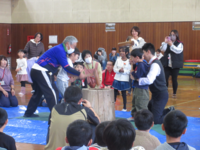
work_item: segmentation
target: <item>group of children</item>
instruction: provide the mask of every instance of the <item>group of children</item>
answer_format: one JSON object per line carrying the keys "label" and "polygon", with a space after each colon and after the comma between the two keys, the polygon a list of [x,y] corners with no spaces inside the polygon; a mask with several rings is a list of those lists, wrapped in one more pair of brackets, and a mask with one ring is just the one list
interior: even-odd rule
{"label": "group of children", "polygon": [[82,150],[184,150],[194,150],[196,149],[188,145],[180,140],[181,136],[186,133],[186,129],[188,122],[187,118],[184,113],[178,110],[175,110],[171,112],[166,116],[162,125],[162,130],[165,131],[167,139],[165,143],[161,144],[157,137],[153,136],[149,132],[154,125],[153,116],[151,112],[145,109],[138,111],[135,115],[135,126],[138,128],[135,130],[134,126],[128,121],[124,119],[121,119],[113,121],[109,121],[103,122],[98,125],[95,130],[95,141],[92,141],[92,131],[91,127],[88,122],[82,120],[78,120],[73,122],[68,126],[66,134],[66,142],[69,146],[60,147],[55,150],[77,150],[75,149]]}

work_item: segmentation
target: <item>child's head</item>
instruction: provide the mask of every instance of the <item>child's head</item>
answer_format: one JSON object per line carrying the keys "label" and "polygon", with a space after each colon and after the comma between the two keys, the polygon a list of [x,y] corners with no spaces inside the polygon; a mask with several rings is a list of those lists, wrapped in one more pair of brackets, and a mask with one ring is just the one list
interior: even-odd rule
{"label": "child's head", "polygon": [[75,121],[70,124],[69,125],[67,129],[66,136],[66,142],[69,143],[70,146],[81,146],[85,145],[86,146],[90,146],[92,142],[92,129],[88,122],[87,122],[83,120],[77,120]]}
{"label": "child's head", "polygon": [[138,48],[139,49],[133,49],[135,50],[131,51],[131,56],[130,56],[134,63],[136,63],[142,60],[143,53],[142,49]]}
{"label": "child's head", "polygon": [[143,47],[142,48],[144,55],[145,60],[150,61],[151,57],[155,55],[155,49],[153,44],[149,43],[145,43]]}
{"label": "child's head", "polygon": [[6,125],[8,121],[8,116],[6,110],[5,110],[2,108],[0,108],[0,128],[4,127],[4,125]]}
{"label": "child's head", "polygon": [[20,58],[24,58],[25,53],[23,49],[20,49],[18,52],[19,59]]}
{"label": "child's head", "polygon": [[103,139],[103,134],[104,130],[106,127],[110,122],[111,121],[107,121],[100,123],[96,128],[95,133],[96,137],[96,141],[99,146],[105,147],[106,145],[106,144]]}
{"label": "child's head", "polygon": [[150,129],[154,124],[154,120],[153,115],[149,110],[145,109],[141,110],[135,113],[134,119],[136,127],[138,128],[138,130],[146,131]]}
{"label": "child's head", "polygon": [[125,57],[126,57],[126,50],[125,52],[126,47],[120,47],[119,49],[119,53],[122,58]]}
{"label": "child's head", "polygon": [[182,134],[185,134],[186,130],[186,129],[188,122],[187,118],[185,114],[179,110],[175,110],[170,112],[165,116],[164,121],[162,125],[162,129],[165,130],[166,134],[170,137],[177,138],[181,137]]}
{"label": "child's head", "polygon": [[70,54],[69,55],[70,60],[71,59],[73,63],[77,60],[78,60],[80,53],[79,49],[77,48],[75,48],[74,52]]}
{"label": "child's head", "polygon": [[157,57],[160,55],[161,51],[160,49],[157,49],[156,52]]}
{"label": "child's head", "polygon": [[85,50],[81,53],[83,54],[81,55],[83,60],[87,63],[90,64],[92,61],[92,54],[89,50]]}
{"label": "child's head", "polygon": [[127,150],[132,148],[134,140],[136,135],[135,130],[133,126],[128,120],[124,119],[117,119],[119,120],[112,121],[105,129],[103,134],[103,138],[109,150]]}
{"label": "child's head", "polygon": [[84,70],[84,66],[82,62],[76,62],[75,65],[75,69],[80,72],[82,72]]}

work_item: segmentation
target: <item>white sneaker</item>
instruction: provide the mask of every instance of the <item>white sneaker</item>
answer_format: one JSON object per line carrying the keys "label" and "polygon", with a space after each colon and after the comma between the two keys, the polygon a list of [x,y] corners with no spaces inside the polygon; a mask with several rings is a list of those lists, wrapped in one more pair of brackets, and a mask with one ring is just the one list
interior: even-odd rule
{"label": "white sneaker", "polygon": [[21,98],[23,95],[24,95],[21,91],[20,93],[18,93]]}
{"label": "white sneaker", "polygon": [[122,109],[122,111],[126,112],[128,110],[126,109]]}
{"label": "white sneaker", "polygon": [[129,121],[134,121],[134,118],[132,117],[126,119]]}

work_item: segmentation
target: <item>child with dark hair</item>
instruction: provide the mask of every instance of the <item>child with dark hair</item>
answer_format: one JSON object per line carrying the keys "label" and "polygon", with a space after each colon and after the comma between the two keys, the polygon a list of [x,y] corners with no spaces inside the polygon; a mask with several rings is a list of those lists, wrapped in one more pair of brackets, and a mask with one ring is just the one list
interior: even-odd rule
{"label": "child with dark hair", "polygon": [[117,53],[117,49],[114,47],[113,46],[111,53],[109,55],[109,60],[115,62],[116,62],[117,58],[118,56],[119,58],[119,53]]}
{"label": "child with dark hair", "polygon": [[129,90],[130,86],[129,80],[129,76],[131,68],[131,65],[129,64],[129,60],[126,56],[126,50],[125,52],[126,47],[121,47],[119,48],[120,56],[122,57],[118,57],[117,61],[115,62],[114,69],[115,74],[116,72],[114,79],[112,87],[114,88],[114,97],[116,102],[117,93],[118,95],[118,90],[121,91],[123,99],[123,107],[122,111],[127,111],[126,108],[126,90]]}
{"label": "child with dark hair", "polygon": [[160,49],[157,49],[156,52],[156,54],[155,54],[158,59],[160,60],[163,56],[163,54],[162,54]]}
{"label": "child with dark hair", "polygon": [[140,147],[133,147],[136,135],[135,130],[133,126],[130,122],[125,119],[120,119],[113,121],[110,123],[108,125],[105,129],[103,134],[103,138],[109,150],[144,150],[144,148],[139,146]]}
{"label": "child with dark hair", "polygon": [[110,122],[111,121],[106,121],[101,123],[96,127],[95,134],[95,139],[96,143],[90,146],[89,150],[103,150],[103,149],[107,150],[107,147],[105,141],[103,139],[103,134],[104,130]]}
{"label": "child with dark hair", "polygon": [[164,144],[162,144],[155,149],[156,150],[196,150],[196,149],[188,145],[184,142],[180,142],[181,136],[186,133],[186,128],[188,124],[188,122],[187,118],[185,114],[179,110],[175,110],[173,111],[172,111],[165,116],[164,121],[162,125],[162,130],[165,131],[167,140]]}
{"label": "child with dark hair", "polygon": [[131,56],[130,61],[131,59],[130,63],[134,63],[131,65],[134,65],[134,70],[130,75],[132,80],[134,80],[134,84],[133,82],[135,88],[134,89],[132,101],[132,108],[131,113],[132,117],[128,119],[130,120],[133,120],[134,114],[135,113],[140,110],[143,109],[148,109],[147,107],[149,100],[149,96],[148,85],[139,85],[138,81],[137,80],[142,77],[146,77],[148,73],[149,69],[149,65],[145,62],[143,60],[143,54],[142,49],[135,49],[135,50],[131,52]]}
{"label": "child with dark hair", "polygon": [[88,147],[86,146],[90,146],[92,142],[92,129],[88,122],[87,122],[83,120],[77,120],[69,124],[69,125],[67,129],[66,136],[66,143],[70,144],[68,145],[70,146],[60,147],[55,150],[88,150]]}
{"label": "child with dark hair", "polygon": [[5,148],[7,150],[16,150],[16,147],[14,138],[5,134],[4,132],[3,134],[3,131],[6,126],[8,122],[8,116],[6,110],[5,110],[2,108],[0,108],[0,148]]}
{"label": "child with dark hair", "polygon": [[134,117],[135,121],[135,124],[138,130],[136,130],[136,138],[134,142],[134,145],[137,146],[142,146],[146,149],[150,150],[154,150],[155,148],[161,144],[159,140],[154,136],[149,133],[150,129],[154,126],[153,118],[153,114],[148,110],[146,109],[144,109],[136,112]]}
{"label": "child with dark hair", "polygon": [[[82,89],[83,88],[87,88],[87,78],[82,80],[80,79],[76,79],[73,83],[72,81],[72,85],[75,85]],[[74,62],[74,67],[77,71],[82,72],[84,71],[84,66],[82,62],[76,62],[75,64]]]}
{"label": "child with dark hair", "polygon": [[22,83],[21,84],[21,90],[19,94],[19,96],[24,96],[22,95],[26,94],[25,84],[27,80],[28,82],[28,77],[26,67],[27,69],[27,62],[26,58],[24,58],[25,53],[24,50],[20,49],[18,52],[19,59],[16,60],[17,64],[16,70],[15,70],[17,73],[16,77],[18,82]]}

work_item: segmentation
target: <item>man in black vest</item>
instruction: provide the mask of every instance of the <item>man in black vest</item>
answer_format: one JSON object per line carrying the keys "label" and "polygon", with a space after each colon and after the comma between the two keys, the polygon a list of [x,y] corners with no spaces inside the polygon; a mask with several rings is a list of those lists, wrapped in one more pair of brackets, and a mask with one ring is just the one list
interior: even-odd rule
{"label": "man in black vest", "polygon": [[163,122],[164,117],[170,110],[174,110],[174,108],[173,106],[166,109],[164,109],[168,101],[168,90],[166,84],[165,75],[163,67],[160,61],[156,58],[155,54],[155,50],[154,45],[150,43],[146,43],[142,48],[144,55],[145,60],[147,60],[150,66],[150,69],[148,75],[147,73],[147,77],[141,78],[139,80],[139,85],[149,85],[149,88],[152,94],[152,97],[150,101],[149,100],[148,109],[153,113],[154,117],[154,123],[157,124],[162,124]]}

